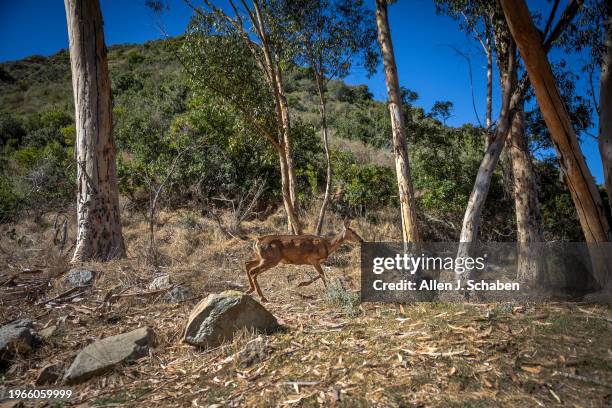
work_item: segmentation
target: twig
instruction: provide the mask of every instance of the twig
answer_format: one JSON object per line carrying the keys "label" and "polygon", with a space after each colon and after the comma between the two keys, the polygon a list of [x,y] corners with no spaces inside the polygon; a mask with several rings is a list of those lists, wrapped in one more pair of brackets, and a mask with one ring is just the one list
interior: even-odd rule
{"label": "twig", "polygon": [[113,302],[112,301],[119,298],[123,298],[137,296],[150,296],[166,292],[177,286],[175,285],[168,286],[170,287],[155,290],[151,291],[138,292],[134,293],[129,293],[113,295],[110,297],[109,301]]}
{"label": "twig", "polygon": [[81,289],[89,288],[91,286],[89,285],[85,285],[83,286],[76,286],[64,292],[63,292],[56,296],[52,298],[36,304],[37,306],[46,304],[60,299],[64,297],[72,294],[77,291]]}
{"label": "twig", "polygon": [[595,313],[579,307],[577,309],[581,312],[582,312],[591,316],[594,318],[596,318],[604,320],[610,323],[612,323],[612,318],[607,317],[605,316],[599,315]]}
{"label": "twig", "polygon": [[602,386],[608,388],[612,388],[612,384],[593,378],[589,378],[584,376],[568,373],[564,372],[554,371],[552,376],[561,376],[566,378],[580,381],[593,384]]}
{"label": "twig", "polygon": [[415,351],[406,349],[402,349],[400,350],[412,356],[417,355],[424,355],[434,357],[446,357],[464,354],[467,352],[465,350],[448,352],[435,352]]}

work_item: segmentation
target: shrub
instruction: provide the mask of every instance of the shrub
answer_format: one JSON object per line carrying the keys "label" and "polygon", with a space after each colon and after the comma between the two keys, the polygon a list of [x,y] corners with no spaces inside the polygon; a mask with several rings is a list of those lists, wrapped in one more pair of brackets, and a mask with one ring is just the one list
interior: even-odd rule
{"label": "shrub", "polygon": [[12,220],[17,215],[18,209],[18,204],[21,198],[15,191],[12,181],[8,177],[0,176],[0,224]]}
{"label": "shrub", "polygon": [[350,208],[351,210],[363,213],[369,209],[374,209],[386,206],[396,194],[396,182],[395,175],[392,169],[372,164],[358,164],[351,153],[334,151],[332,157],[334,169],[336,173],[336,180],[342,191],[342,203]]}

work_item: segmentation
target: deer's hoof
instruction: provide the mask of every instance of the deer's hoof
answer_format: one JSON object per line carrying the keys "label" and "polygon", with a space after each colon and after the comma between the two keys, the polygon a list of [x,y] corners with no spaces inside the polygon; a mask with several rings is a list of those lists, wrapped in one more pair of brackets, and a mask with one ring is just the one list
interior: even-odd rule
{"label": "deer's hoof", "polygon": [[260,303],[268,303],[268,301],[265,297],[261,297],[260,301],[262,302]]}
{"label": "deer's hoof", "polygon": [[306,281],[303,282],[300,282],[297,286],[297,287],[301,287],[306,286],[310,283]]}

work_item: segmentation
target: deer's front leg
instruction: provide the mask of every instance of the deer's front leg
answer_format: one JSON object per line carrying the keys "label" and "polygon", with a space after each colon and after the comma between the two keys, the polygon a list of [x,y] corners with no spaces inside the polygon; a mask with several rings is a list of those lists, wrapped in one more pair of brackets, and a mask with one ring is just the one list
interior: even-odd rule
{"label": "deer's front leg", "polygon": [[320,265],[320,264],[316,263],[318,264],[313,264],[313,266],[316,270],[318,272],[319,276],[322,280],[326,289],[327,289],[327,284],[326,280],[325,275]]}

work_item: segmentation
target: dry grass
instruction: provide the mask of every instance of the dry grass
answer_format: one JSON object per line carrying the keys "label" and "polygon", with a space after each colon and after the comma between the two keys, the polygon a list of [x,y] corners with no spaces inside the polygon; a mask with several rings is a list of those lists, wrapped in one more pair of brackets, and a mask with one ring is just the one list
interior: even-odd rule
{"label": "dry grass", "polygon": [[[61,293],[60,276],[70,267],[50,243],[49,225],[27,221],[0,227],[0,282],[13,275],[48,279],[52,285],[25,297],[7,296],[8,284],[1,287],[0,323],[23,317],[34,319],[38,328],[64,321],[56,335],[31,354],[18,359],[0,377],[6,387],[32,385],[40,368],[51,362],[68,365],[79,349],[93,340],[147,325],[154,329],[158,343],[150,356],[74,387],[77,397],[69,404],[89,406],[324,406],[428,406],[450,407],[551,406],[604,407],[612,403],[612,365],[612,330],[609,322],[596,316],[610,315],[610,308],[590,307],[595,316],[581,312],[574,304],[553,304],[515,308],[505,305],[417,304],[404,307],[404,314],[393,304],[357,304],[351,300],[359,286],[359,249],[346,246],[327,261],[327,273],[338,285],[326,295],[320,282],[298,290],[295,284],[314,272],[305,267],[283,266],[266,272],[259,281],[270,302],[267,306],[287,329],[264,338],[265,344],[258,352],[264,359],[245,365],[240,356],[243,349],[257,334],[242,332],[230,343],[212,350],[200,350],[179,342],[187,316],[199,298],[225,289],[248,286],[243,266],[251,251],[251,240],[227,239],[214,222],[188,212],[160,213],[157,238],[162,261],[155,267],[146,264],[147,227],[145,221],[135,215],[124,217],[124,232],[129,250],[127,260],[85,265],[101,273],[93,288],[79,300],[46,308],[35,303]],[[155,276],[168,272],[174,280],[190,287],[197,298],[172,305],[162,303],[159,296],[121,298],[110,307],[99,307],[110,290],[144,291]],[[370,240],[391,240],[399,238],[394,215],[383,211],[373,217],[377,223],[355,220],[355,228]],[[242,224],[245,237],[283,231],[284,217],[280,211],[264,222],[254,221]],[[604,386],[558,375],[557,371],[600,381]],[[313,227],[317,206],[306,210],[307,224]],[[342,221],[332,215],[331,224],[338,228]],[[26,268],[40,270],[32,274],[22,273]]]}

